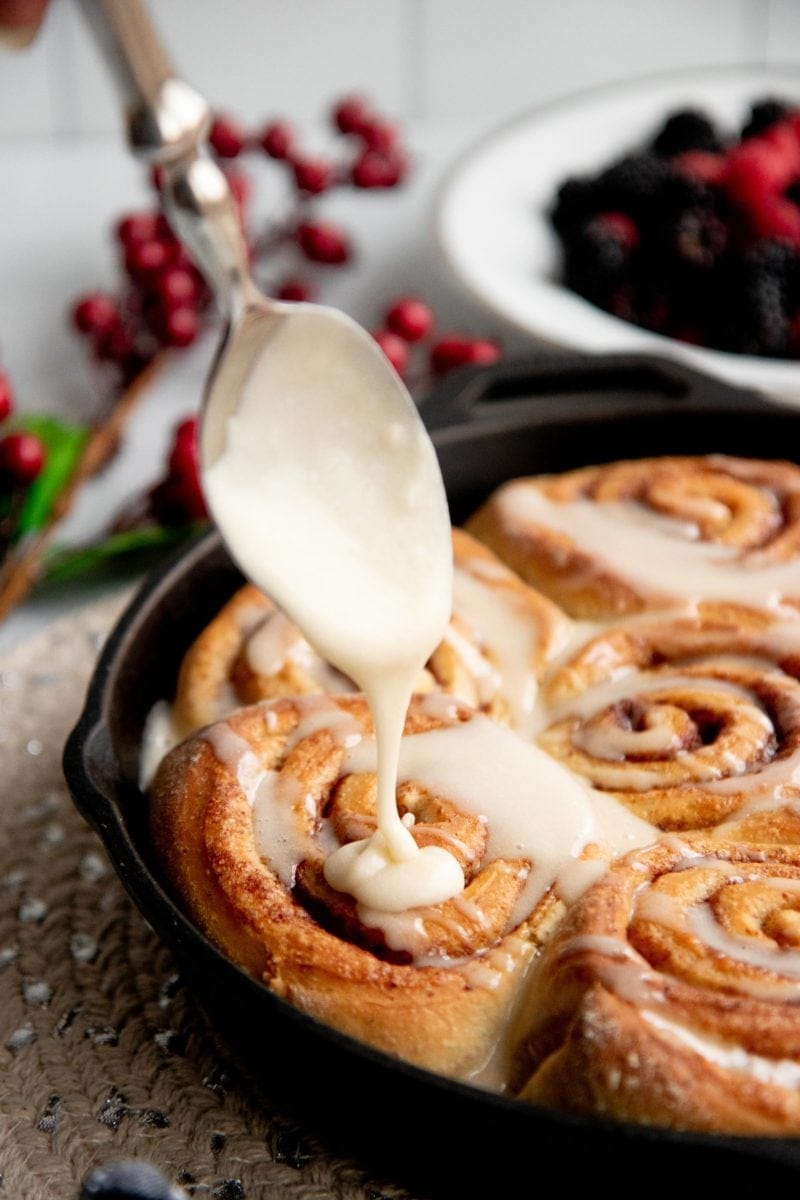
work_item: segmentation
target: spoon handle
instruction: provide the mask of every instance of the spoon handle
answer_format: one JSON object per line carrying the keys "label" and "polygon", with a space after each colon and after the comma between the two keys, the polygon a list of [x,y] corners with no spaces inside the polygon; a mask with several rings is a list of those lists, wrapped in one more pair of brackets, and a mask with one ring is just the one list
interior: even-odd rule
{"label": "spoon handle", "polygon": [[120,91],[130,147],[136,155],[163,169],[162,199],[171,227],[197,261],[223,308],[231,318],[255,302],[264,304],[252,280],[239,215],[225,175],[207,154],[206,140],[211,114],[206,100],[175,74],[171,61],[142,0],[78,0]]}

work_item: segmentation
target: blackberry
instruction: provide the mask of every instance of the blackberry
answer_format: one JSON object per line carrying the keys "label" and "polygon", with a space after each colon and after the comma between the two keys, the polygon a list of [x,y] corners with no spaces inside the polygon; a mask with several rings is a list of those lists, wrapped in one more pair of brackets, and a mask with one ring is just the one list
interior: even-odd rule
{"label": "blackberry", "polygon": [[724,223],[712,212],[694,209],[688,209],[680,214],[671,229],[669,242],[671,251],[675,254],[680,263],[706,271],[712,269],[727,249],[728,232]]}
{"label": "blackberry", "polygon": [[783,119],[791,110],[788,104],[773,97],[768,97],[754,103],[751,107],[747,121],[743,125],[741,132],[741,140],[758,135]]}
{"label": "blackberry", "polygon": [[637,215],[648,211],[651,206],[657,203],[661,191],[669,174],[668,166],[655,156],[648,153],[628,155],[614,163],[599,176],[597,183],[601,208],[611,211],[619,210]]}
{"label": "blackberry", "polygon": [[652,141],[650,148],[655,155],[662,158],[670,157],[691,150],[702,150],[716,152],[722,149],[722,143],[713,125],[706,115],[694,109],[684,109],[676,112],[669,116]]}
{"label": "blackberry", "polygon": [[600,217],[586,223],[565,245],[565,281],[567,285],[594,303],[607,307],[610,295],[616,290],[627,273],[631,255],[629,247]]}
{"label": "blackberry", "polygon": [[551,224],[562,237],[568,236],[594,214],[598,209],[598,188],[596,179],[592,177],[568,178],[559,188],[556,197],[555,203],[549,213]]}

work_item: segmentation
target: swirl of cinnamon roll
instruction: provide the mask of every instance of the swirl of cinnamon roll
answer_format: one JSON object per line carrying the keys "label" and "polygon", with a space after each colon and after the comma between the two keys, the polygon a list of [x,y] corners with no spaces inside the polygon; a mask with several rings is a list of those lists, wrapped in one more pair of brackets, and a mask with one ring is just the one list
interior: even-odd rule
{"label": "swirl of cinnamon roll", "polygon": [[584,468],[559,475],[519,479],[503,485],[468,523],[468,529],[532,584],[576,617],[605,618],[690,599],[721,600],[756,606],[785,607],[800,604],[800,467],[787,462],[753,460],[716,455],[703,457],[662,457]]}
{"label": "swirl of cinnamon roll", "polygon": [[[536,698],[537,682],[545,665],[566,643],[571,623],[554,605],[527,586],[484,547],[459,530],[454,530],[454,611],[445,637],[430,659],[417,684],[417,692],[443,691],[515,728],[528,732]],[[249,584],[236,593],[188,650],[181,667],[173,710],[176,728],[186,734],[226,716],[238,706],[288,696],[341,693],[355,690],[351,682],[315,652],[296,626],[260,591]]]}
{"label": "swirl of cinnamon roll", "polygon": [[714,844],[704,840],[667,838],[664,843],[625,857],[573,907],[546,949],[523,1015],[518,1069],[522,1097],[565,1109],[687,1129],[760,1134],[800,1133],[800,855],[798,848]]}
{"label": "swirl of cinnamon roll", "polygon": [[561,869],[595,853],[595,822],[586,789],[529,743],[446,696],[416,697],[408,714],[400,763],[399,812],[419,846],[441,846],[460,862],[466,889],[450,901],[400,912],[373,911],[327,884],[325,858],[339,846],[367,836],[375,830],[375,747],[369,712],[363,696],[294,698],[244,708],[181,743],[161,764],[151,791],[151,834],[166,877],[197,924],[229,956],[303,1011],[389,1052],[447,1074],[466,1076],[484,1062],[504,1030],[509,1005],[520,984],[525,966],[563,908],[552,887]]}
{"label": "swirl of cinnamon roll", "polygon": [[710,603],[675,613],[642,615],[594,636],[553,672],[540,694],[544,727],[538,743],[568,768],[665,831],[720,827],[721,836],[774,841],[800,841],[800,622],[783,621],[766,612]]}

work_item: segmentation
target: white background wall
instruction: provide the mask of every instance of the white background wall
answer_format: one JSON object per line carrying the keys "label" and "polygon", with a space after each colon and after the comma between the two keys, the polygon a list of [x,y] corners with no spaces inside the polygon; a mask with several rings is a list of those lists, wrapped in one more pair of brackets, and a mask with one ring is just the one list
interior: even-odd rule
{"label": "white background wall", "polygon": [[[592,83],[675,67],[738,62],[800,62],[800,0],[151,0],[152,9],[185,75],[220,106],[232,109],[252,123],[279,111],[303,120],[323,114],[328,99],[356,86],[374,96],[388,111],[408,119],[460,119],[474,122],[476,130],[515,112]],[[25,55],[0,54],[0,135],[69,135],[115,129],[117,116],[107,79],[72,0],[55,0],[39,40]]]}

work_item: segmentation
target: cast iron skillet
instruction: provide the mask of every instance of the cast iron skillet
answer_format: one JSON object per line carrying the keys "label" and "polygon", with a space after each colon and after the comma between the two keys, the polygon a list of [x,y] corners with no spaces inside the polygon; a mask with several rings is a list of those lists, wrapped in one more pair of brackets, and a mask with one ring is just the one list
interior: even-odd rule
{"label": "cast iron skillet", "polygon": [[[692,1191],[688,1169],[770,1184],[800,1180],[800,1141],[691,1135],[563,1115],[490,1094],[395,1061],[304,1016],[242,972],[211,946],[172,901],[153,863],[146,832],[145,802],[136,785],[140,738],[145,717],[155,700],[172,695],[183,651],[243,580],[213,532],[196,542],[145,584],[116,626],[96,668],[83,714],[65,746],[64,770],[78,808],[99,833],[122,880],[137,906],[175,953],[190,987],[242,1058],[282,1101],[358,1155],[371,1157],[381,1174],[445,1196],[501,1194],[510,1184],[534,1190],[542,1169],[558,1168],[575,1186],[605,1178],[624,1191],[638,1192],[645,1181],[667,1175]],[[454,376],[422,408],[438,449],[455,523],[464,519],[499,482],[518,475],[654,454],[717,452],[797,459],[800,451],[800,415],[702,376],[684,366],[646,357],[557,357],[503,364]]]}

